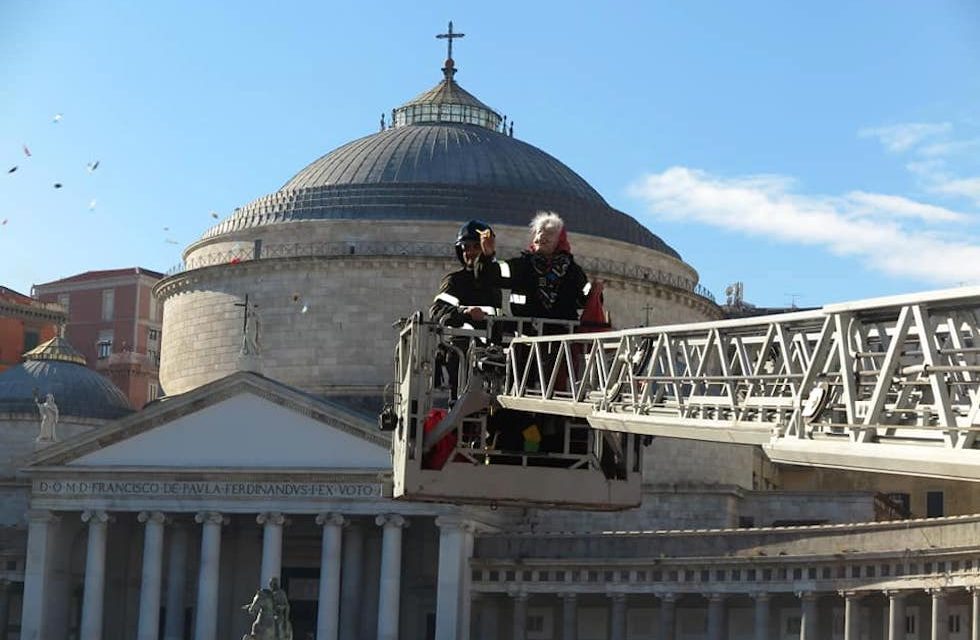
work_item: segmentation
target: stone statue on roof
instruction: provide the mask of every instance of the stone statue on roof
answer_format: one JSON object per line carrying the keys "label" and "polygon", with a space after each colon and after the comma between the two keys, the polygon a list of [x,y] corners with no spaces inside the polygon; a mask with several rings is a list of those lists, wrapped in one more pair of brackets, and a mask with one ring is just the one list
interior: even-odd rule
{"label": "stone statue on roof", "polygon": [[59,410],[55,402],[54,395],[50,392],[46,394],[45,401],[41,402],[36,393],[34,398],[39,410],[41,421],[40,432],[36,442],[41,443],[52,443],[57,441],[56,433],[55,429],[59,418]]}

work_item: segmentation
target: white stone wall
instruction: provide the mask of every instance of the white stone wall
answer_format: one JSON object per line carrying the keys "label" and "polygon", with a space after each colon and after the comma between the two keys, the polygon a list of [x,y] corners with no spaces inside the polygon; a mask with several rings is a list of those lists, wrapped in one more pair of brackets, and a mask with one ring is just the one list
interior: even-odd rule
{"label": "white stone wall", "polygon": [[[304,257],[224,263],[187,272],[157,291],[164,302],[160,381],[167,394],[182,393],[236,371],[242,335],[242,308],[233,306],[248,293],[250,302],[257,304],[260,318],[261,372],[271,378],[317,393],[353,388],[381,388],[393,378],[392,357],[396,333],[391,323],[419,309],[427,309],[444,273],[459,267],[450,249],[458,228],[457,224],[344,221],[304,221],[251,229],[189,246],[184,258],[192,265],[214,253],[225,257],[230,249],[250,254],[255,239],[262,239],[264,248],[279,244],[348,241],[445,243],[447,258],[400,256],[377,257],[354,255]],[[606,301],[616,327],[638,326],[649,317],[651,325],[710,319],[718,311],[698,297],[640,280],[608,275]],[[683,262],[657,252],[616,241],[572,235],[575,254],[629,263],[696,281],[696,272]],[[526,242],[526,230],[514,227],[499,227],[500,256],[515,254]]]}
{"label": "white stone wall", "polygon": [[683,484],[698,483],[704,485],[732,485],[747,489],[753,489],[753,464],[758,452],[757,448],[749,445],[739,445],[659,437],[643,450],[643,482],[650,484]]}

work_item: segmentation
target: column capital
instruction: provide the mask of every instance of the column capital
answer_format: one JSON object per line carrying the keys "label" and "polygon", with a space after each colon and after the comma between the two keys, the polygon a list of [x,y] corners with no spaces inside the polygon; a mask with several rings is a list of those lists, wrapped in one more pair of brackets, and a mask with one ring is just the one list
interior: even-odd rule
{"label": "column capital", "polygon": [[523,588],[509,590],[507,594],[516,600],[525,601],[529,598],[529,593]]}
{"label": "column capital", "polygon": [[769,592],[763,591],[753,592],[753,593],[749,594],[754,600],[759,601],[769,601],[773,595]]}
{"label": "column capital", "polygon": [[809,601],[816,600],[818,596],[817,592],[809,591],[796,591],[795,593],[796,597],[803,601]]}
{"label": "column capital", "polygon": [[558,595],[563,600],[567,600],[574,601],[577,599],[578,593],[576,592],[563,592]]}
{"label": "column capital", "polygon": [[714,603],[718,603],[722,602],[727,598],[727,594],[716,592],[711,592],[709,593],[702,593],[702,596],[706,598],[709,602]]}
{"label": "column capital", "polygon": [[625,602],[627,595],[625,592],[619,591],[612,591],[606,593],[607,597],[611,599],[614,603]]}
{"label": "column capital", "polygon": [[667,603],[672,604],[676,602],[678,595],[672,592],[668,592],[666,593],[656,594],[663,603]]}
{"label": "column capital", "polygon": [[263,512],[256,515],[256,522],[261,525],[282,526],[286,523],[286,517],[280,512]]}
{"label": "column capital", "polygon": [[349,525],[350,521],[347,517],[342,514],[334,512],[325,512],[317,515],[315,519],[316,524],[322,526],[334,526],[345,527]]}
{"label": "column capital", "polygon": [[25,517],[28,523],[57,523],[61,518],[52,511],[41,509],[31,509],[26,512]]}
{"label": "column capital", "polygon": [[906,597],[910,593],[906,590],[892,589],[886,589],[882,591],[882,594],[891,600],[901,599]]}
{"label": "column capital", "polygon": [[476,528],[475,524],[470,520],[462,516],[450,515],[444,515],[436,517],[435,525],[441,529],[446,529],[450,530],[455,529],[467,532],[473,532]]}
{"label": "column capital", "polygon": [[92,524],[104,524],[110,521],[111,516],[105,510],[84,510],[81,515],[81,521]]}
{"label": "column capital", "polygon": [[967,592],[976,595],[980,594],[980,585],[966,585],[965,588]]}
{"label": "column capital", "polygon": [[398,514],[381,514],[375,517],[375,522],[378,526],[387,527],[404,528],[408,526],[408,521],[402,516]]}
{"label": "column capital", "polygon": [[861,592],[850,590],[838,590],[839,596],[849,600],[856,600],[861,598],[864,594]]}
{"label": "column capital", "polygon": [[947,588],[941,587],[931,587],[924,590],[931,595],[933,599],[940,599],[944,598],[948,595],[949,591]]}
{"label": "column capital", "polygon": [[163,512],[157,511],[142,511],[138,514],[137,518],[140,523],[144,523],[165,524],[167,521],[167,516]]}
{"label": "column capital", "polygon": [[229,519],[219,512],[212,511],[198,512],[194,517],[195,522],[202,524],[212,524],[223,525],[228,524]]}

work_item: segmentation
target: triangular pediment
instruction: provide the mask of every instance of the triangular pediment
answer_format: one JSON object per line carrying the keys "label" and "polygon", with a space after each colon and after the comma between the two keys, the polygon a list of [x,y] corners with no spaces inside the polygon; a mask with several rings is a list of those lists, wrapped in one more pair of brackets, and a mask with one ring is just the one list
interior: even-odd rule
{"label": "triangular pediment", "polygon": [[390,453],[385,439],[364,418],[346,412],[340,407],[254,374],[241,373],[157,404],[86,434],[54,446],[36,455],[30,467],[61,465],[76,468],[107,468],[232,469],[385,470],[390,468]]}

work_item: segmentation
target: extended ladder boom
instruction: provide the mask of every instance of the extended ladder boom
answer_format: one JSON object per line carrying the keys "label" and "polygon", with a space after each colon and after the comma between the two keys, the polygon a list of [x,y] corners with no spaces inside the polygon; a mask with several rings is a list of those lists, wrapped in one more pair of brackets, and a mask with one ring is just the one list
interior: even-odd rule
{"label": "extended ladder boom", "polygon": [[635,329],[604,333],[515,338],[508,353],[506,386],[497,399],[503,407],[586,418],[594,428],[631,433],[762,445],[776,462],[975,480],[980,480],[980,452],[975,447],[980,407],[980,286],[828,305],[820,309],[743,319]]}

